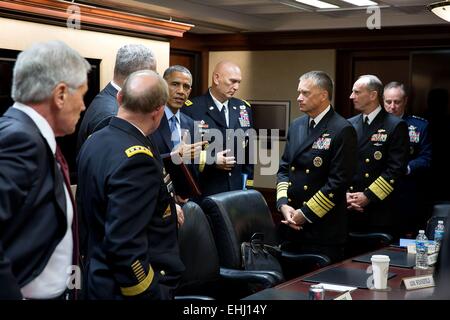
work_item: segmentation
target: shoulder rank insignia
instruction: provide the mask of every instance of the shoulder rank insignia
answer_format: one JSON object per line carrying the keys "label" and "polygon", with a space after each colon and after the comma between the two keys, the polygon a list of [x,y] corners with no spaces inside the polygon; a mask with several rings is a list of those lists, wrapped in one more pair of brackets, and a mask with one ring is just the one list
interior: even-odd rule
{"label": "shoulder rank insignia", "polygon": [[186,106],[190,106],[194,103],[192,101],[188,100],[186,100],[185,103]]}
{"label": "shoulder rank insignia", "polygon": [[137,154],[142,153],[149,155],[150,157],[154,157],[152,152],[147,147],[141,146],[133,146],[129,148],[124,151],[129,158]]}
{"label": "shoulder rank insignia", "polygon": [[412,115],[413,118],[427,122],[429,121],[424,118],[414,115]]}
{"label": "shoulder rank insignia", "polygon": [[243,102],[249,107],[251,107],[251,104],[247,101],[242,99]]}

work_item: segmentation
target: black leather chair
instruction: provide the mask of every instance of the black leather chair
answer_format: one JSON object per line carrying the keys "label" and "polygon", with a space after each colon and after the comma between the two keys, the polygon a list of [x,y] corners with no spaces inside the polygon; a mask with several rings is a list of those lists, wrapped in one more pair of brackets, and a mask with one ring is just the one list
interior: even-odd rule
{"label": "black leather chair", "polygon": [[[445,225],[445,223],[447,219],[450,214],[450,202],[440,202],[433,205],[432,215],[430,219],[428,219],[426,228],[425,232],[429,240],[434,240],[434,230],[437,225],[439,220],[443,220]],[[447,230],[447,225],[446,228]]]}
{"label": "black leather chair", "polygon": [[[272,218],[271,213],[263,196],[257,190],[249,190],[247,191],[234,191],[217,194],[206,197],[203,201],[201,205],[211,224],[219,255],[220,265],[223,267],[237,269],[242,268],[242,260],[240,248],[243,242],[248,242],[254,233],[264,233],[264,243],[271,245],[279,245],[277,235],[276,228]],[[279,280],[289,279],[330,264],[330,260],[327,256],[318,254],[299,253],[286,251],[280,246],[281,252],[280,262],[283,268],[284,277]]]}
{"label": "black leather chair", "polygon": [[352,257],[372,251],[385,247],[392,243],[394,239],[393,236],[387,233],[375,232],[370,232],[366,233],[360,232],[350,232],[348,238],[346,249],[346,257]]}
{"label": "black leather chair", "polygon": [[235,270],[231,268],[220,268],[218,255],[213,235],[207,219],[201,208],[195,202],[188,202],[183,207],[185,222],[179,229],[178,237],[181,257],[186,269],[181,278],[180,284],[175,293],[175,299],[239,299],[262,289],[272,287],[278,283],[278,278],[266,272]]}

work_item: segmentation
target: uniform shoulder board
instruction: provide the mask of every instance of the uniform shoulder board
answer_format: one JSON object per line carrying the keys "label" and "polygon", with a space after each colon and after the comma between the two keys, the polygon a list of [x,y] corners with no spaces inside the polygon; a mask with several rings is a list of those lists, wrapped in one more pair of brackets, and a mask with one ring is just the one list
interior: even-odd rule
{"label": "uniform shoulder board", "polygon": [[249,107],[251,107],[251,104],[247,101],[242,99],[243,102]]}
{"label": "uniform shoulder board", "polygon": [[190,106],[194,103],[192,101],[188,100],[186,100],[185,103],[186,106]]}
{"label": "uniform shoulder board", "polygon": [[418,116],[412,115],[413,118],[423,121],[427,122],[429,121],[424,118]]}
{"label": "uniform shoulder board", "polygon": [[154,157],[152,152],[147,147],[141,146],[136,145],[136,146],[129,147],[129,148],[125,150],[125,152],[128,158],[129,158],[137,154],[144,153],[142,154],[146,154],[153,158]]}

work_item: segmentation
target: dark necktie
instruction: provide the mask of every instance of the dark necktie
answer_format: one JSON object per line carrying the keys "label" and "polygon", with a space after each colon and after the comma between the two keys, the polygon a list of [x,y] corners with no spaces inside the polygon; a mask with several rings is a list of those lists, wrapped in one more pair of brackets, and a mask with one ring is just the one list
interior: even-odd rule
{"label": "dark necktie", "polygon": [[227,127],[228,127],[227,114],[227,107],[224,105],[222,105],[221,113],[224,121]]}
{"label": "dark necktie", "polygon": [[178,132],[177,125],[177,119],[175,115],[173,115],[169,120],[170,124],[171,138],[171,140],[174,148],[175,147],[180,143],[180,136]]}
{"label": "dark necktie", "polygon": [[363,127],[363,131],[365,134],[368,130],[369,126],[369,120],[368,116],[364,116]]}
{"label": "dark necktie", "polygon": [[[61,172],[63,176],[65,185],[67,188],[69,194],[73,209],[72,233],[73,241],[73,253],[72,260],[74,265],[79,265],[79,244],[78,225],[78,221],[75,201],[71,190],[69,171],[68,165],[58,145],[57,144],[56,149],[55,157],[60,167]],[[74,289],[74,298],[77,299],[77,293]]]}
{"label": "dark necktie", "polygon": [[313,120],[311,120],[309,124],[308,131],[308,135],[311,134],[311,133],[313,130],[315,126],[315,121]]}

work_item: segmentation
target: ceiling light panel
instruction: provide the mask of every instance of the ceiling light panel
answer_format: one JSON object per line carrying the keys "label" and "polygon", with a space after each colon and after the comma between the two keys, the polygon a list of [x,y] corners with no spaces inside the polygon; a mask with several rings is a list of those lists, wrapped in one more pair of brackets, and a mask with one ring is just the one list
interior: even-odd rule
{"label": "ceiling light panel", "polygon": [[373,1],[367,0],[342,0],[342,1],[353,5],[360,6],[375,6],[379,4]]}
{"label": "ceiling light panel", "polygon": [[336,9],[340,7],[323,1],[315,0],[294,0],[297,2],[311,6],[322,9]]}

